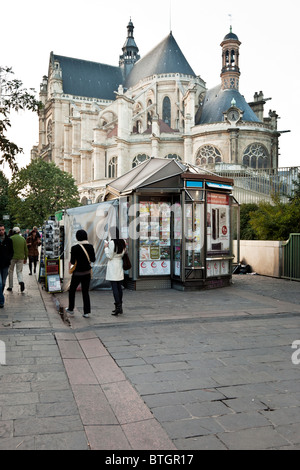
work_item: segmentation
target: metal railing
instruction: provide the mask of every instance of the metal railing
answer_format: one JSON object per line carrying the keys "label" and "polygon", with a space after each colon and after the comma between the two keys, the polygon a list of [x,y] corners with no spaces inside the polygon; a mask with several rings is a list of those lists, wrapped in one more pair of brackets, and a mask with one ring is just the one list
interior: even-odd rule
{"label": "metal railing", "polygon": [[286,278],[292,280],[296,280],[300,281],[300,233],[294,233],[290,235],[289,239],[283,246],[283,269],[282,278]]}
{"label": "metal railing", "polygon": [[214,173],[234,180],[234,186],[233,195],[240,204],[247,203],[256,203],[263,201],[272,202],[272,195],[278,194],[283,202],[288,200],[288,196],[292,196],[295,186],[294,181],[297,180],[300,173],[300,167],[288,167],[269,169],[258,169],[244,168],[231,170],[231,169],[221,166],[216,166]]}

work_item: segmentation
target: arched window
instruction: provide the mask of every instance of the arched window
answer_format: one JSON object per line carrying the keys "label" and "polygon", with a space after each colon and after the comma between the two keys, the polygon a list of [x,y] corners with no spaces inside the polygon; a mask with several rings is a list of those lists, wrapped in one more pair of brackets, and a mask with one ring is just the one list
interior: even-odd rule
{"label": "arched window", "polygon": [[262,144],[256,143],[251,143],[245,150],[243,154],[243,165],[249,166],[254,169],[265,168],[270,168],[270,158],[267,150]]}
{"label": "arched window", "polygon": [[171,123],[171,104],[170,100],[168,96],[166,96],[163,101],[163,121],[169,125],[170,127]]}
{"label": "arched window", "polygon": [[139,155],[135,156],[132,162],[132,168],[136,167],[136,166],[151,158],[148,155],[144,154],[137,154]]}
{"label": "arched window", "polygon": [[117,164],[118,160],[117,156],[111,158],[108,164],[108,177],[111,178],[116,178],[117,176]]}
{"label": "arched window", "polygon": [[177,161],[182,161],[182,159],[179,155],[175,154],[169,154],[167,155],[163,158],[169,159],[173,159]]}
{"label": "arched window", "polygon": [[200,147],[197,153],[196,158],[196,165],[200,165],[199,166],[208,164],[212,165],[213,164],[222,162],[222,156],[220,151],[217,147],[210,145],[202,145],[204,146]]}

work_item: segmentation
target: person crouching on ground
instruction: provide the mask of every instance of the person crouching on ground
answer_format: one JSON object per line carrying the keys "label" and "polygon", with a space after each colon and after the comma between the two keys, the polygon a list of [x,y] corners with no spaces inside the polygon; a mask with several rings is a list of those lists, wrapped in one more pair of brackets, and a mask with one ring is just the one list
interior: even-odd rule
{"label": "person crouching on ground", "polygon": [[108,259],[106,275],[106,280],[109,280],[111,283],[115,304],[115,310],[111,313],[113,315],[123,314],[122,303],[123,294],[122,289],[122,282],[124,279],[123,261],[122,259],[124,254],[126,250],[126,244],[124,240],[119,238],[119,231],[117,227],[111,227],[110,230],[110,237],[109,241],[105,242],[105,254]]}
{"label": "person crouching on ground", "polygon": [[40,237],[37,237],[37,233],[34,229],[29,235],[26,240],[26,243],[28,248],[29,268],[29,275],[32,275],[32,265],[34,265],[34,273],[36,273],[36,268],[38,260],[39,253],[38,252],[38,246],[41,245]]}
{"label": "person crouching on ground", "polygon": [[23,265],[27,263],[28,249],[26,244],[26,240],[24,239],[20,233],[20,227],[13,227],[13,234],[11,237],[13,244],[13,255],[10,266],[9,271],[9,287],[6,289],[11,292],[13,288],[13,276],[14,268],[16,265],[16,272],[21,291],[22,292],[24,291],[25,287],[23,280]]}
{"label": "person crouching on ground", "polygon": [[81,284],[83,303],[83,317],[88,318],[91,312],[89,289],[91,277],[91,264],[89,263],[95,262],[95,252],[93,246],[89,244],[87,234],[85,230],[78,230],[76,233],[76,238],[79,243],[75,245],[71,248],[71,253],[70,262],[73,266],[77,262],[76,267],[72,275],[69,291],[69,305],[66,309],[66,312],[73,316],[74,313],[76,288]]}

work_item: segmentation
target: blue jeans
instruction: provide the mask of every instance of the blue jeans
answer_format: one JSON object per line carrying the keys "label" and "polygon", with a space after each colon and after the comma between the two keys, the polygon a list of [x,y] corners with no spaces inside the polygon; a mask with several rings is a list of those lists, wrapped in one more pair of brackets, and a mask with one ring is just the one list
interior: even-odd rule
{"label": "blue jeans", "polygon": [[0,268],[0,305],[4,305],[4,297],[3,293],[5,285],[9,267],[3,267],[5,268]]}

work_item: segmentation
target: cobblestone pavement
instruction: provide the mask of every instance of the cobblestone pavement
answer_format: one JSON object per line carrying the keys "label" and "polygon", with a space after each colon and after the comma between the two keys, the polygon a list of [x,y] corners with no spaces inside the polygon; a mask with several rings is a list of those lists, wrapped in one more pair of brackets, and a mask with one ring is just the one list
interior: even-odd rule
{"label": "cobblestone pavement", "polygon": [[221,289],[193,292],[181,292],[170,290],[124,292],[124,315],[116,317],[111,316],[113,301],[111,291],[91,291],[92,314],[90,319],[83,318],[81,293],[77,291],[75,317],[64,321],[57,310],[58,305],[67,307],[67,293],[51,295],[42,290],[34,277],[29,277],[24,267],[26,291],[5,292],[5,307],[0,310],[0,345],[5,346],[5,364],[0,364],[0,449],[62,449],[149,450],[256,449],[300,449],[300,352],[292,347],[293,342],[300,340],[300,283],[253,275],[233,276],[233,286]]}

